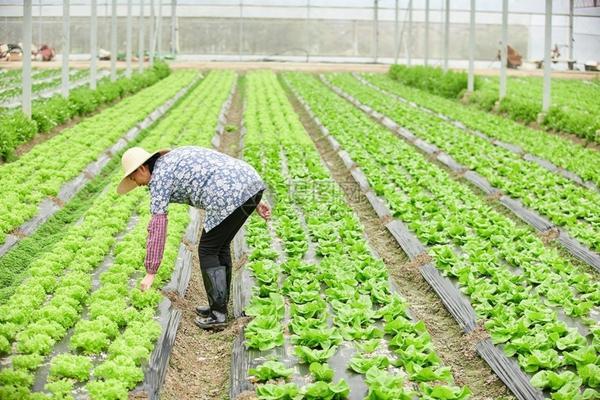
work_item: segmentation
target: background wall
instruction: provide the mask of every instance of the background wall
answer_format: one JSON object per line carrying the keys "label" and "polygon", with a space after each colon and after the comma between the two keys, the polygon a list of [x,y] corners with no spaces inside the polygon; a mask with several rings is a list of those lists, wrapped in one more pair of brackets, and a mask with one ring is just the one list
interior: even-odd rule
{"label": "background wall", "polygon": [[[375,0],[236,0],[177,0],[175,21],[177,34],[174,42],[180,55],[190,58],[241,59],[289,58],[297,60],[369,61],[392,62],[394,58],[395,0],[379,0],[375,25]],[[543,58],[544,0],[509,0],[509,43],[528,60]],[[477,4],[476,47],[476,59],[483,63],[492,63],[495,59],[501,34],[501,0],[479,0]],[[600,59],[600,8],[576,8],[574,24],[574,57],[580,62]],[[408,42],[408,0],[400,0],[398,18],[398,55],[402,61],[409,47],[416,63],[425,56],[425,0],[413,0],[413,15],[412,42]],[[62,29],[62,2],[54,0],[33,0],[33,40],[35,44],[48,43],[60,52]],[[450,4],[451,16],[449,56],[451,60],[466,60],[468,56],[469,0],[452,0]],[[89,54],[89,31],[90,1],[71,0],[71,54]],[[0,42],[20,42],[22,35],[22,1],[0,0]],[[430,0],[429,57],[431,63],[442,57],[444,0]],[[568,54],[568,0],[553,0],[553,42],[559,45],[564,59]],[[109,50],[111,0],[98,0],[98,46]],[[171,0],[162,0],[162,39],[160,46],[164,53],[171,50]],[[118,0],[118,35],[120,52],[125,50],[127,0]],[[139,0],[133,0],[133,49],[137,52],[140,8]],[[150,0],[145,0],[145,35],[148,48],[150,21]],[[160,0],[154,0],[156,17]]]}

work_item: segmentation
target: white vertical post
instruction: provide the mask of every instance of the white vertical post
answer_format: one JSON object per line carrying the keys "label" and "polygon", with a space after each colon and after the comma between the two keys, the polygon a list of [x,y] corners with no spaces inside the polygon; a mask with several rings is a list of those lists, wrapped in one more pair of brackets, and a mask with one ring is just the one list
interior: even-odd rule
{"label": "white vertical post", "polygon": [[243,22],[243,0],[240,0],[239,7],[239,28],[238,33],[239,31],[238,40],[238,46],[239,60],[242,61],[243,53],[243,33],[244,29]]}
{"label": "white vertical post", "polygon": [[410,66],[412,62],[412,56],[411,51],[413,39],[412,33],[413,23],[413,1],[409,0],[408,7],[408,30],[407,59],[407,65]]}
{"label": "white vertical post", "polygon": [[91,0],[91,32],[90,36],[91,58],[90,68],[91,72],[90,83],[90,89],[96,89],[97,71],[97,0]]}
{"label": "white vertical post", "polygon": [[310,0],[307,0],[306,5],[306,15],[304,27],[305,31],[304,33],[305,37],[306,59],[307,64],[309,62],[310,54],[310,11],[311,9]]}
{"label": "white vertical post", "polygon": [[158,11],[157,32],[157,55],[160,59],[161,58],[162,50],[162,0],[158,0]]}
{"label": "white vertical post", "polygon": [[143,72],[144,68],[144,0],[140,0],[140,6],[139,29],[138,58],[139,68],[139,72]]}
{"label": "white vertical post", "polygon": [[444,31],[443,60],[443,70],[446,71],[448,70],[448,65],[449,43],[449,38],[450,16],[450,0],[445,0],[445,23],[444,27],[445,31]]}
{"label": "white vertical post", "polygon": [[469,57],[468,80],[468,92],[473,92],[474,88],[474,64],[475,42],[475,22],[476,4],[476,0],[470,0],[470,18],[469,41]]}
{"label": "white vertical post", "polygon": [[574,4],[574,0],[569,0],[569,40],[568,44],[569,54],[569,61],[570,61],[574,60],[573,51],[574,38],[573,31],[573,26]]}
{"label": "white vertical post", "polygon": [[551,46],[552,20],[552,0],[546,0],[545,8],[545,30],[544,53],[544,80],[543,103],[542,111],[546,113],[549,109],[551,104],[551,62],[550,58]]}
{"label": "white vertical post", "polygon": [[127,5],[127,20],[126,25],[127,23],[126,32],[126,76],[131,78],[132,70],[132,27],[132,0],[128,0]]}
{"label": "white vertical post", "polygon": [[171,3],[171,50],[172,56],[175,56],[177,52],[177,33],[176,10],[177,4],[176,0],[172,0]]}
{"label": "white vertical post", "polygon": [[22,107],[23,113],[29,117],[31,117],[32,106],[31,103],[32,92],[31,81],[31,74],[32,70],[31,61],[32,24],[32,0],[24,0],[23,7],[24,16],[23,27],[23,48],[22,77]]}
{"label": "white vertical post", "polygon": [[63,21],[62,54],[62,95],[67,98],[69,94],[69,64],[70,42],[70,23],[69,19],[70,13],[69,0],[63,0]]}
{"label": "white vertical post", "polygon": [[502,7],[502,23],[501,44],[500,77],[499,98],[502,99],[506,96],[507,74],[507,62],[508,20],[508,0],[503,0]]}
{"label": "white vertical post", "polygon": [[378,11],[378,0],[374,0],[374,4],[373,27],[373,42],[374,62],[376,63],[378,59],[379,47],[378,49],[379,42],[379,38]]}
{"label": "white vertical post", "polygon": [[117,0],[112,0],[111,28],[111,81],[115,81],[117,76],[116,71],[117,49]]}
{"label": "white vertical post", "polygon": [[155,44],[155,27],[154,29],[155,21],[155,17],[154,0],[150,0],[150,24],[149,41],[150,45],[149,46],[149,50],[150,66],[154,65],[153,64]]}
{"label": "white vertical post", "polygon": [[42,44],[42,18],[43,14],[42,5],[42,1],[38,0],[38,42],[37,44],[38,46]]}
{"label": "white vertical post", "polygon": [[425,2],[425,35],[424,41],[425,45],[424,54],[424,65],[428,66],[429,52],[429,24],[430,6],[430,2],[431,1],[427,0]]}
{"label": "white vertical post", "polygon": [[398,34],[399,6],[399,0],[395,0],[395,13],[394,34],[394,64],[398,64],[398,53],[399,51]]}

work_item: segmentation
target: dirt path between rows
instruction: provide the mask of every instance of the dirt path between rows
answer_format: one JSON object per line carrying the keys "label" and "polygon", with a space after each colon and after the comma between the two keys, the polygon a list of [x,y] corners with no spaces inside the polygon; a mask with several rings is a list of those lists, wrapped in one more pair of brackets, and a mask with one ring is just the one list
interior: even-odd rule
{"label": "dirt path between rows", "polygon": [[[194,309],[197,305],[206,304],[207,300],[201,276],[197,252],[194,248],[193,267],[188,289],[184,298],[176,299],[175,306],[182,311],[183,316],[179,327],[167,370],[165,381],[161,391],[161,399],[170,400],[205,400],[228,399],[230,380],[231,354],[234,340],[244,325],[245,319],[238,319],[225,330],[217,332],[203,331],[193,323],[196,316]],[[218,150],[231,155],[237,156],[238,152],[239,135],[242,117],[242,94],[238,79],[238,86],[234,95],[232,105],[226,116],[227,126],[231,132],[225,131],[221,139],[221,145]],[[243,263],[243,259],[235,262],[234,269],[237,271]]]}
{"label": "dirt path between rows", "polygon": [[382,258],[401,293],[408,301],[414,317],[425,322],[436,350],[445,364],[451,367],[457,384],[469,386],[473,392],[472,400],[489,400],[512,399],[510,392],[489,367],[477,354],[457,324],[444,307],[439,298],[413,265],[381,222],[363,193],[341,161],[331,149],[327,141],[320,133],[319,129],[294,96],[288,90],[288,97],[305,128],[313,140],[332,176],[345,192],[346,201],[356,212],[365,228],[368,242]]}

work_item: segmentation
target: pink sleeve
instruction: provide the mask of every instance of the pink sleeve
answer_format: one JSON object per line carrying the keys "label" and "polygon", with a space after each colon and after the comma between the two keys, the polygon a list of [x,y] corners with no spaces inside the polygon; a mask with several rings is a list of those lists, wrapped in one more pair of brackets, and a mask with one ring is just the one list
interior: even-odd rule
{"label": "pink sleeve", "polygon": [[167,214],[153,214],[148,225],[147,252],[146,251],[145,267],[148,274],[156,274],[162,260],[164,250],[167,226]]}

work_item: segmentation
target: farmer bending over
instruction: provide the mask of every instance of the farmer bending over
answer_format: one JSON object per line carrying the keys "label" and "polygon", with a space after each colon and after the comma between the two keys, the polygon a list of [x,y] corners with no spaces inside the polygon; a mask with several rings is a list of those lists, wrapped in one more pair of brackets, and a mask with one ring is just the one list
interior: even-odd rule
{"label": "farmer bending over", "polygon": [[261,218],[270,219],[271,209],[261,199],[265,185],[253,167],[242,161],[216,151],[200,147],[187,146],[170,150],[166,149],[150,153],[139,147],[130,148],[122,155],[122,164],[125,175],[118,186],[117,193],[124,194],[139,186],[148,186],[151,198],[150,203],[151,218],[149,223],[145,264],[147,274],[141,282],[141,290],[148,290],[162,261],[167,227],[167,210],[169,203],[182,203],[206,210],[206,216],[198,250],[202,276],[208,300],[208,306],[195,307],[199,316],[194,322],[203,329],[220,328],[226,326],[228,304],[232,272],[232,262],[230,252],[230,243],[247,218],[256,209]]}

